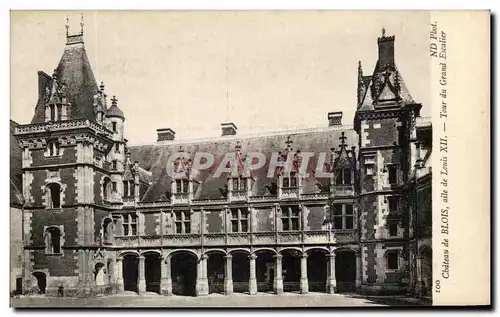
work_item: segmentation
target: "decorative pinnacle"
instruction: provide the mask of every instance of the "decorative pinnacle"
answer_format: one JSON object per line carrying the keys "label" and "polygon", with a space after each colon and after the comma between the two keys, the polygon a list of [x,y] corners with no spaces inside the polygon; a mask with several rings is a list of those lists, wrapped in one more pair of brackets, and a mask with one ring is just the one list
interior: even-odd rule
{"label": "decorative pinnacle", "polygon": [[57,80],[57,69],[54,69],[52,77],[54,80]]}
{"label": "decorative pinnacle", "polygon": [[66,26],[65,24],[66,32],[66,36],[69,36],[69,18],[67,14],[66,16]]}
{"label": "decorative pinnacle", "polygon": [[346,137],[344,132],[342,130],[341,134],[341,138],[340,136],[339,139],[341,142],[340,147],[343,148],[341,147],[346,147],[345,140],[346,142],[347,137]]}
{"label": "decorative pinnacle", "polygon": [[117,106],[117,101],[118,101],[114,95],[111,100],[112,102],[112,106]]}
{"label": "decorative pinnacle", "polygon": [[241,146],[241,142],[238,140],[236,144],[235,149],[238,151],[240,151],[242,147]]}
{"label": "decorative pinnacle", "polygon": [[382,37],[385,37],[385,31],[386,31],[384,26],[382,29]]}
{"label": "decorative pinnacle", "polygon": [[287,144],[287,148],[288,150],[292,150],[291,145],[293,142],[293,140],[292,142],[290,136],[287,136],[287,141],[286,139],[285,144]]}
{"label": "decorative pinnacle", "polygon": [[184,147],[181,145],[179,148],[179,152],[184,152]]}
{"label": "decorative pinnacle", "polygon": [[81,20],[80,24],[81,28],[81,33],[83,36],[84,31],[83,33],[84,22],[84,18],[82,13],[81,16]]}
{"label": "decorative pinnacle", "polygon": [[102,80],[99,89],[100,87],[100,91],[104,91],[105,87],[104,83]]}

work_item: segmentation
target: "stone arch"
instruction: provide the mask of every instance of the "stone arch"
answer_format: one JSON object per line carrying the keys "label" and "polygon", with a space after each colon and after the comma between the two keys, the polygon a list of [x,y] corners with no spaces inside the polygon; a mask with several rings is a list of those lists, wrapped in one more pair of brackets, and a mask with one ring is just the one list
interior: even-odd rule
{"label": "stone arch", "polygon": [[273,248],[261,247],[259,248],[254,248],[251,253],[251,254],[255,254],[259,252],[268,251],[272,252],[275,256],[278,252]]}
{"label": "stone arch", "polygon": [[36,278],[36,285],[33,287],[32,292],[41,294],[45,294],[47,283],[47,274],[44,272],[39,270],[35,270],[30,274]]}
{"label": "stone arch", "polygon": [[112,186],[111,179],[109,176],[103,176],[101,179],[101,187],[100,185],[101,196],[104,201],[111,201],[112,188],[110,187]]}
{"label": "stone arch", "polygon": [[304,248],[304,253],[310,254],[309,253],[309,252],[316,251],[322,251],[326,253],[327,254],[331,254],[329,249],[327,247],[315,246],[311,246],[313,247],[308,247]]}
{"label": "stone arch", "polygon": [[119,257],[123,257],[122,258],[128,255],[131,255],[140,256],[140,253],[137,251],[130,250],[127,250],[123,251],[119,253]]}
{"label": "stone arch", "polygon": [[213,253],[217,253],[218,252],[223,254],[225,255],[229,254],[223,249],[217,248],[215,249],[211,249],[207,250],[202,254],[205,255],[209,255]]}
{"label": "stone arch", "polygon": [[120,254],[120,256],[122,259],[122,271],[124,283],[124,290],[129,291],[138,292],[138,284],[139,262],[139,253],[135,251],[125,251]]}
{"label": "stone arch", "polygon": [[342,247],[334,250],[335,258],[335,276],[337,288],[337,292],[350,292],[355,290],[356,284],[356,249],[349,247]]}
{"label": "stone arch", "polygon": [[101,224],[101,230],[102,242],[105,244],[110,244],[113,242],[114,238],[115,231],[113,218],[109,216],[107,216],[102,219]]}
{"label": "stone arch", "polygon": [[106,271],[107,267],[104,263],[99,261],[95,264],[93,274],[94,272],[94,280],[97,288],[104,287],[106,284],[106,276],[107,272]]}
{"label": "stone arch", "polygon": [[199,253],[195,251],[190,249],[177,249],[175,250],[170,250],[166,255],[170,257],[171,257],[177,253],[181,253],[184,252],[189,253],[195,256],[197,261],[200,259]]}
{"label": "stone arch", "polygon": [[62,254],[62,246],[64,243],[64,227],[55,225],[44,226],[44,232],[45,250],[46,254]]}
{"label": "stone arch", "polygon": [[303,249],[298,247],[286,247],[279,249],[278,254],[282,254],[283,256],[283,252],[287,252],[294,251],[298,252],[299,255],[302,255],[303,253]]}
{"label": "stone arch", "polygon": [[45,205],[47,209],[57,208],[61,208],[63,195],[63,185],[58,181],[51,181],[44,186],[45,198]]}
{"label": "stone arch", "polygon": [[231,249],[226,253],[233,255],[235,253],[245,253],[249,255],[250,255],[253,253],[249,250],[251,249],[245,248],[233,248],[235,249]]}
{"label": "stone arch", "polygon": [[161,257],[163,256],[162,252],[158,250],[145,250],[139,253],[142,256],[146,256],[150,254],[156,254]]}

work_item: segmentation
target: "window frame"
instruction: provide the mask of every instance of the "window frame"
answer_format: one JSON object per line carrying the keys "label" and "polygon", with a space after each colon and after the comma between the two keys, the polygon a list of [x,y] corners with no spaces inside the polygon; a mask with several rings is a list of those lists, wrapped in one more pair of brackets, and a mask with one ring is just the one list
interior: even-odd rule
{"label": "window frame", "polygon": [[[337,169],[336,170],[335,181],[335,185],[353,185],[353,172],[352,168],[339,168]],[[348,172],[349,178],[349,182],[346,182],[346,172]]]}
{"label": "window frame", "polygon": [[[385,254],[386,266],[386,271],[391,272],[398,272],[401,266],[400,261],[400,256],[401,250],[399,249],[388,249]],[[389,258],[390,254],[391,255],[394,254],[395,254],[396,258],[396,263],[395,261],[397,268],[391,267],[391,262]]]}
{"label": "window frame", "polygon": [[[175,180],[176,184],[176,194],[188,194],[189,192],[189,181],[188,179],[180,178],[182,179],[177,179]],[[178,190],[180,189],[181,191]]]}
{"label": "window frame", "polygon": [[282,188],[296,188],[298,187],[298,183],[297,174],[295,173],[291,173],[288,175],[283,175],[282,178]]}
{"label": "window frame", "polygon": [[247,189],[247,178],[243,177],[234,177],[231,179],[232,185],[232,190],[235,191],[246,191]]}
{"label": "window frame", "polygon": [[[63,250],[62,246],[64,245],[64,227],[62,226],[54,225],[50,225],[45,227],[44,228],[44,236],[45,254],[48,255],[60,256],[63,255]],[[51,230],[57,230],[58,234],[59,234],[58,241],[58,250],[54,250],[54,238],[52,234]],[[47,239],[46,234],[50,235],[49,242],[49,244],[47,244]],[[59,252],[54,252],[57,251]]]}
{"label": "window frame", "polygon": [[47,152],[46,152],[48,157],[60,157],[62,153],[61,150],[60,145],[57,139],[52,139],[47,142]]}
{"label": "window frame", "polygon": [[[388,222],[387,224],[388,236],[391,237],[396,237],[398,236],[399,226],[397,222]],[[391,230],[391,228],[396,230],[395,232]],[[396,234],[393,234],[394,233]]]}
{"label": "window frame", "polygon": [[[281,206],[281,217],[280,215],[281,223],[281,231],[290,232],[300,231],[302,229],[301,216],[301,208],[298,206],[293,205],[289,205],[287,206]],[[296,222],[296,228],[294,228],[294,219]],[[293,211],[297,211],[296,216],[294,215]],[[286,222],[286,227],[285,225]]]}
{"label": "window frame", "polygon": [[[238,233],[246,233],[250,232],[250,213],[248,209],[249,208],[243,207],[245,208],[232,208],[230,209],[231,221],[230,219],[231,227],[231,232]],[[237,228],[235,232],[234,228],[234,224],[236,224]],[[246,230],[244,230],[243,225],[244,222],[246,227]],[[234,216],[234,212],[236,212],[236,219]]]}
{"label": "window frame", "polygon": [[[399,184],[399,164],[392,163],[387,165],[388,181],[389,185],[393,186]],[[391,178],[396,178],[393,180],[391,180]]]}
{"label": "window frame", "polygon": [[[355,230],[356,228],[354,205],[351,203],[335,203],[333,204],[332,205],[332,211],[331,215],[332,219],[332,229],[335,230]],[[337,218],[338,220],[339,218],[342,223],[342,224],[341,228],[337,228],[336,223]],[[351,228],[347,228],[347,224],[348,220],[346,219],[351,219],[352,226]],[[340,210],[341,210],[340,214],[336,214],[336,206],[340,206]],[[346,206],[350,206],[350,210],[351,210],[349,214],[348,211],[349,208]]]}
{"label": "window frame", "polygon": [[117,131],[117,123],[113,121],[112,124],[112,131],[116,133]]}
{"label": "window frame", "polygon": [[[177,211],[173,211],[174,225],[174,233],[177,234],[191,234],[191,211],[189,210],[175,210]],[[180,218],[179,220],[179,216],[180,214]]]}
{"label": "window frame", "polygon": [[137,236],[138,234],[138,217],[137,213],[133,212],[129,213],[126,213],[122,214],[123,221],[122,223],[123,231],[123,235],[126,236]]}

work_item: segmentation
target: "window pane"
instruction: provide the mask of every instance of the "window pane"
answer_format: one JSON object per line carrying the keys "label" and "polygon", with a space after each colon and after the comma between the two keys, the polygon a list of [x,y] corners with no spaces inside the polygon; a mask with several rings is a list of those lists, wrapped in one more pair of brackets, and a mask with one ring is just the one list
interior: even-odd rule
{"label": "window pane", "polygon": [[342,205],[340,204],[334,204],[333,206],[334,214],[335,216],[339,216],[342,215]]}
{"label": "window pane", "polygon": [[241,220],[241,232],[248,232],[248,221],[246,220]]}
{"label": "window pane", "polygon": [[124,227],[124,235],[127,236],[129,235],[129,226],[127,225],[122,226]]}
{"label": "window pane", "polygon": [[352,215],[353,213],[353,205],[349,204],[346,204],[345,206],[346,214],[348,215]]}
{"label": "window pane", "polygon": [[231,213],[232,219],[238,219],[238,210],[231,210]]}
{"label": "window pane", "polygon": [[188,181],[184,181],[182,182],[183,188],[183,193],[187,193],[188,191]]}
{"label": "window pane", "polygon": [[135,214],[130,214],[131,221],[132,223],[136,223],[137,221],[137,215]]}
{"label": "window pane", "polygon": [[389,165],[388,167],[389,175],[389,183],[392,184],[397,184],[397,166],[393,165]]}
{"label": "window pane", "polygon": [[342,220],[344,219],[341,217],[334,217],[334,229],[343,229]]}
{"label": "window pane", "polygon": [[394,270],[398,269],[398,251],[388,251],[387,253],[388,269]]}
{"label": "window pane", "polygon": [[132,233],[130,234],[134,235],[137,235],[137,228],[135,224],[134,224],[132,225],[131,226],[131,231]]}
{"label": "window pane", "polygon": [[292,213],[291,216],[294,217],[298,217],[299,215],[299,209],[296,207],[292,207],[291,209]]}
{"label": "window pane", "polygon": [[190,228],[191,230],[190,223],[191,222],[186,222],[185,221],[184,226],[185,233],[190,233]]}
{"label": "window pane", "polygon": [[233,178],[232,181],[233,190],[238,190],[239,188],[238,184],[238,180],[237,178]]}
{"label": "window pane", "polygon": [[243,179],[240,179],[240,189],[242,190],[246,190],[247,188],[247,180],[245,178],[241,178]]}
{"label": "window pane", "polygon": [[177,180],[176,183],[176,191],[177,193],[181,193],[182,191],[182,184],[181,180]]}
{"label": "window pane", "polygon": [[341,185],[342,183],[342,179],[343,173],[342,175],[342,170],[338,170],[336,173],[336,182],[335,180],[336,185]]}
{"label": "window pane", "polygon": [[287,231],[290,230],[289,227],[289,222],[288,218],[282,218],[282,223],[283,231]]}
{"label": "window pane", "polygon": [[398,201],[396,197],[389,197],[388,199],[389,207],[389,211],[392,212],[397,212],[398,206]]}
{"label": "window pane", "polygon": [[283,187],[290,187],[290,181],[289,183],[290,179],[287,177],[283,177]]}
{"label": "window pane", "polygon": [[189,211],[187,212],[183,212],[184,216],[185,221],[186,220],[190,220],[190,212]]}
{"label": "window pane", "polygon": [[389,226],[389,236],[397,236],[397,230],[398,228],[397,223],[390,223]]}
{"label": "window pane", "polygon": [[345,227],[346,225],[345,229],[352,229],[354,228],[353,223],[353,216],[346,216],[345,219]]}
{"label": "window pane", "polygon": [[175,222],[176,229],[176,233],[182,233],[182,222]]}
{"label": "window pane", "polygon": [[176,211],[175,214],[175,219],[179,221],[182,220],[182,216],[180,211]]}
{"label": "window pane", "polygon": [[231,222],[232,228],[232,232],[238,232],[238,221],[236,220],[232,220]]}
{"label": "window pane", "polygon": [[292,176],[290,179],[290,187],[296,187],[297,185],[297,180],[296,176]]}
{"label": "window pane", "polygon": [[344,180],[344,184],[352,184],[351,177],[351,170],[349,169],[344,169],[344,177],[343,175]]}
{"label": "window pane", "polygon": [[240,209],[240,219],[248,219],[248,211],[245,209]]}
{"label": "window pane", "polygon": [[299,228],[299,219],[297,218],[292,218],[291,221],[291,226],[292,224],[291,230],[298,230]]}

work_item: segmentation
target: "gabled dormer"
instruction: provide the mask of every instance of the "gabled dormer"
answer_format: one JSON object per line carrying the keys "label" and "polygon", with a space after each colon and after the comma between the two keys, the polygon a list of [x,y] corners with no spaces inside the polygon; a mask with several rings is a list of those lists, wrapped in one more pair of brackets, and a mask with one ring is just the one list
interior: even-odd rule
{"label": "gabled dormer", "polygon": [[195,182],[194,177],[192,165],[192,160],[189,156],[189,154],[185,152],[182,146],[181,146],[176,158],[172,161],[172,183],[171,187],[172,197],[172,203],[177,204],[183,204],[188,202],[193,199],[194,190],[193,189],[193,182]]}
{"label": "gabled dormer", "polygon": [[70,104],[67,99],[66,93],[67,87],[65,83],[59,82],[58,77],[55,70],[52,76],[52,81],[50,87],[46,87],[45,98],[44,96],[45,106],[45,113],[44,122],[53,122],[66,120],[67,118],[68,107]]}
{"label": "gabled dormer", "polygon": [[228,182],[227,186],[228,194],[230,201],[246,201],[251,194],[251,190],[253,185],[253,179],[251,171],[248,167],[251,162],[247,162],[248,157],[242,154],[241,149],[241,144],[238,140],[235,149],[236,151],[234,159],[235,159],[234,164],[231,162],[232,172],[228,174]]}
{"label": "gabled dormer", "polygon": [[356,159],[355,148],[348,149],[346,142],[347,138],[343,131],[339,139],[341,142],[338,149],[332,148],[332,178],[331,187],[334,191],[334,196],[348,196],[353,195],[356,173]]}
{"label": "gabled dormer", "polygon": [[276,171],[276,175],[278,190],[278,199],[299,198],[302,185],[302,178],[300,174],[300,168],[302,159],[300,150],[294,151],[292,147],[293,142],[289,135],[285,143],[287,148],[283,151],[278,153],[278,165]]}

